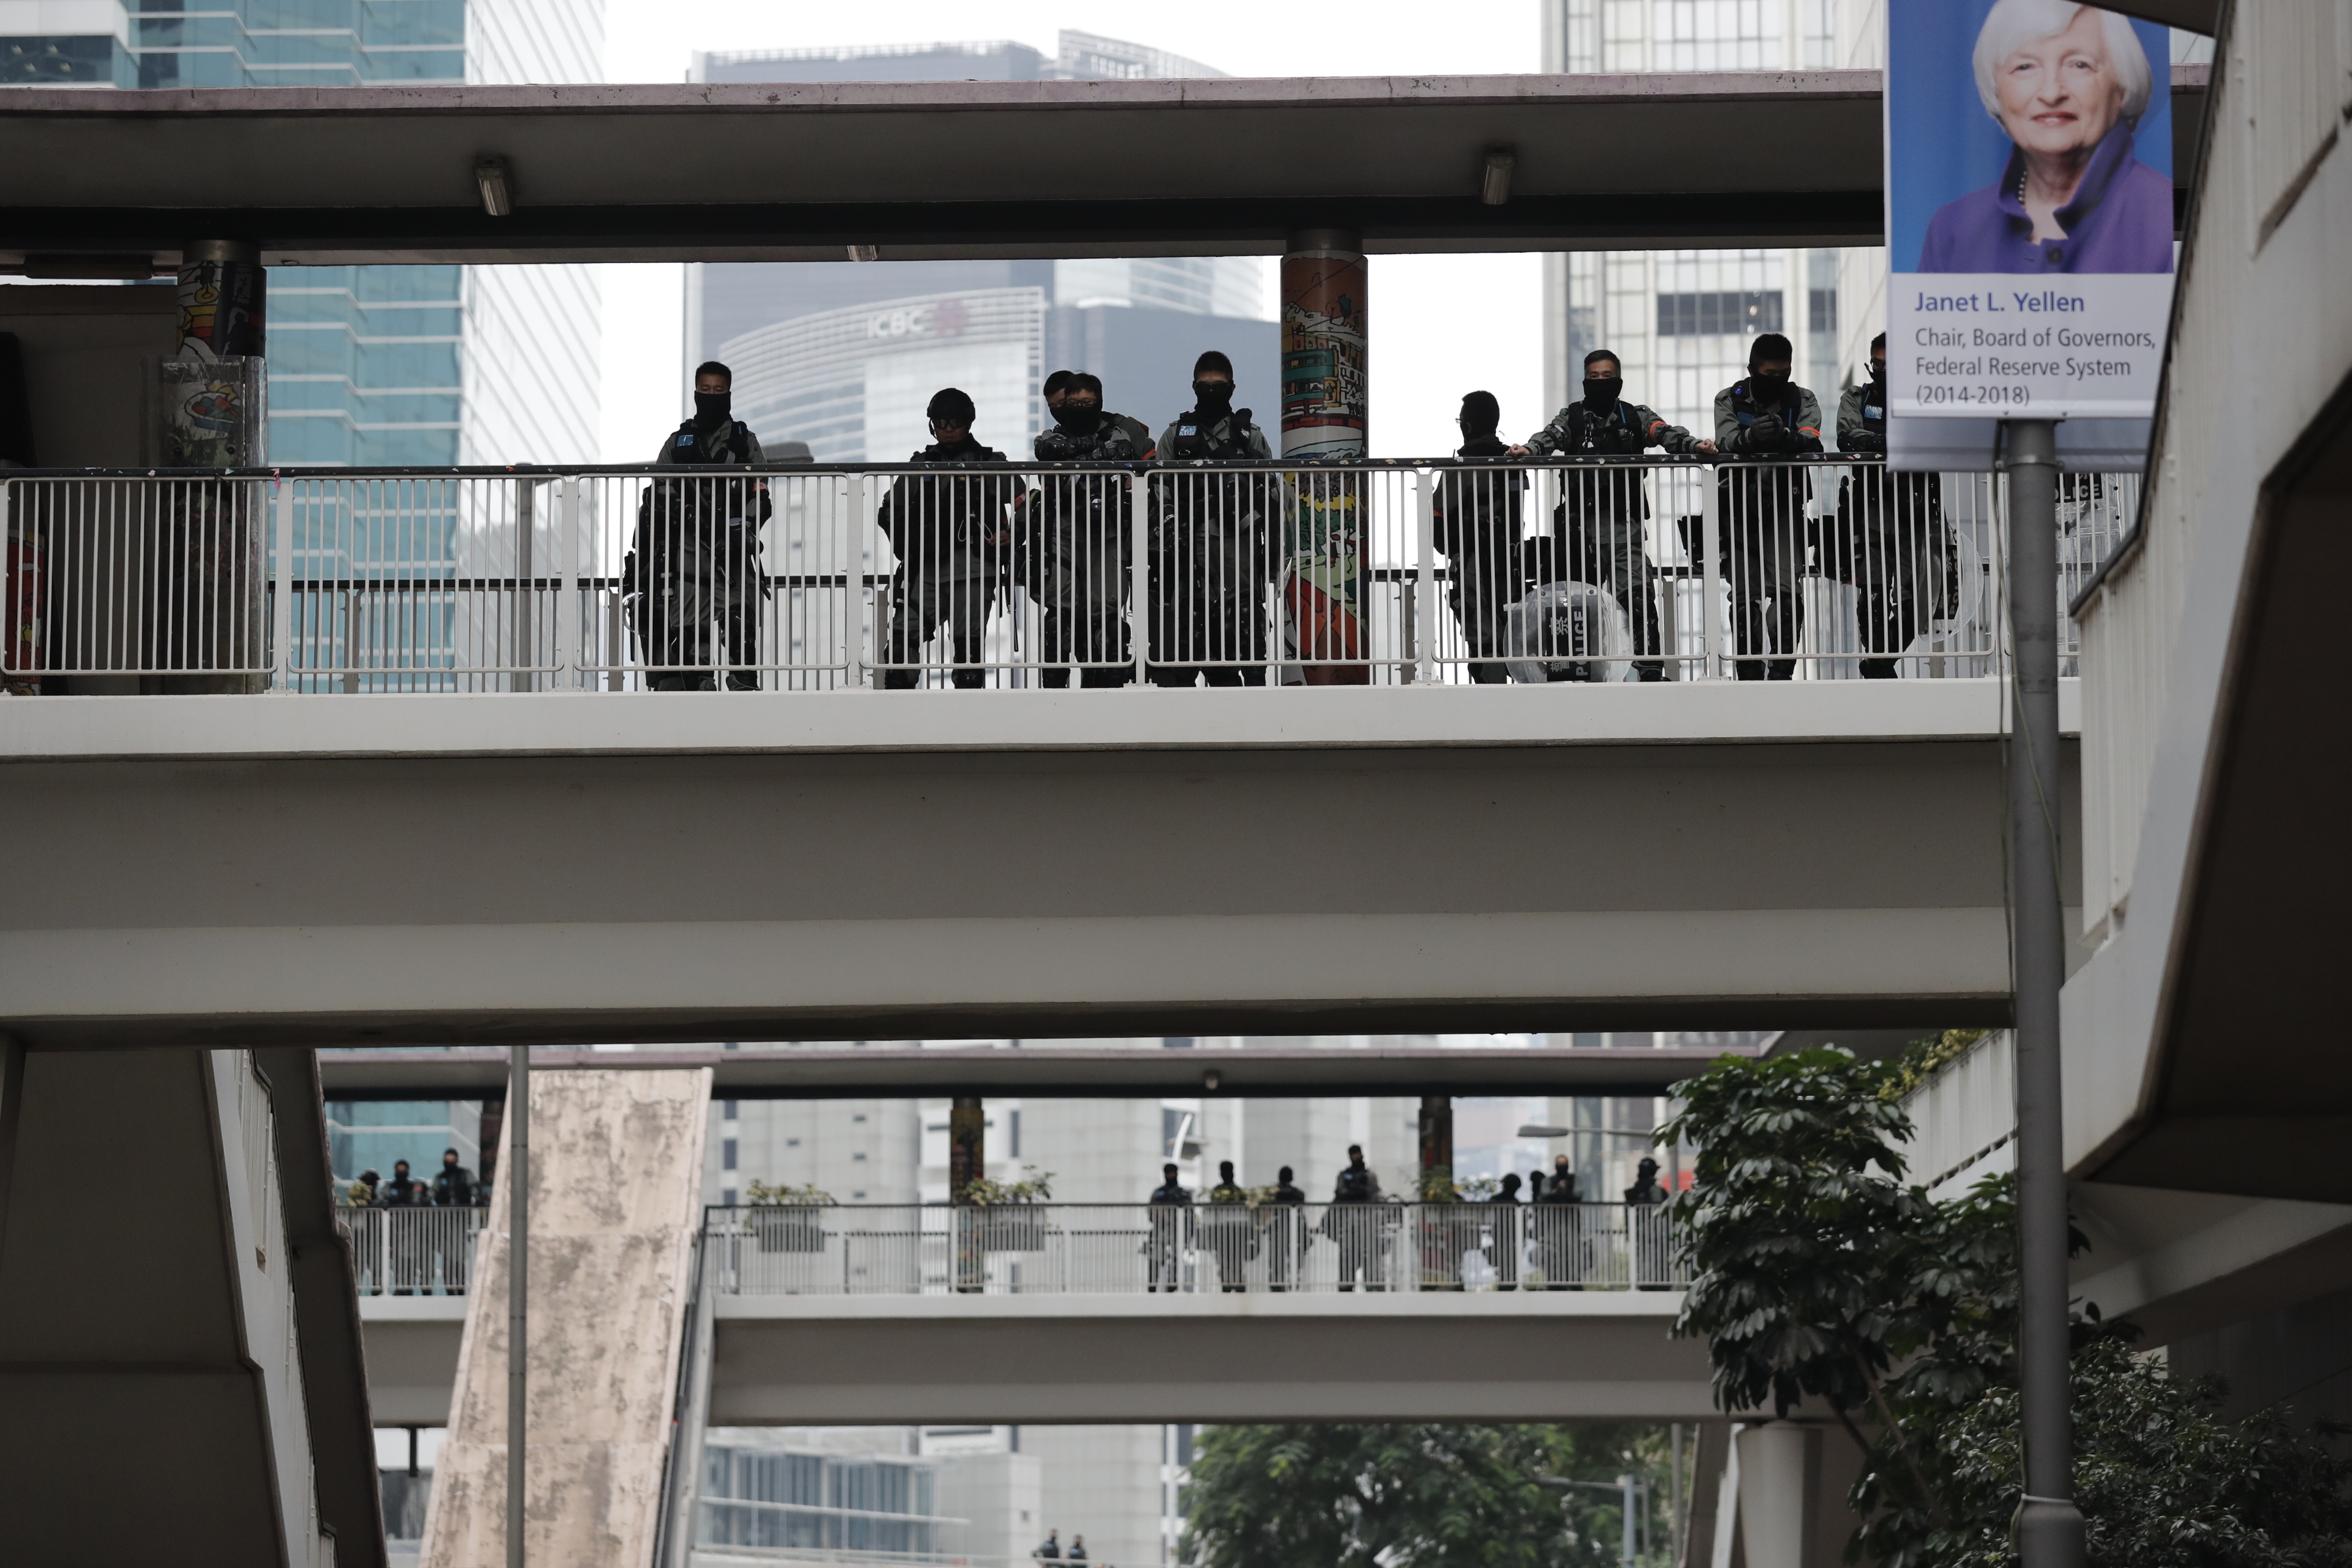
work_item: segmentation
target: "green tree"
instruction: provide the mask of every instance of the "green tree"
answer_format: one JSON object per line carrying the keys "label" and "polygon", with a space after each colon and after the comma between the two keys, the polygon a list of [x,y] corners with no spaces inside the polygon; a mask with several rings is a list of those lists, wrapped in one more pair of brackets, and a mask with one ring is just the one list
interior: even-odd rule
{"label": "green tree", "polygon": [[[2015,1207],[2009,1179],[1984,1181],[1962,1199],[1938,1203],[1904,1182],[1902,1146],[1912,1130],[1895,1100],[1958,1050],[1948,1035],[1889,1063],[1863,1063],[1832,1047],[1761,1060],[1728,1060],[1676,1088],[1685,1110],[1658,1135],[1697,1144],[1696,1186],[1676,1200],[1694,1280],[1675,1332],[1707,1337],[1717,1400],[1726,1411],[1788,1410],[1804,1395],[1823,1401],[1865,1451],[1851,1500],[1862,1520],[1848,1555],[1901,1568],[1990,1568],[2011,1561],[2006,1536],[2021,1485],[2015,1397]],[[2092,1311],[2075,1321],[2076,1489],[2090,1523],[2094,1568],[2334,1567],[2352,1519],[2347,1468],[2306,1436],[2274,1417],[2230,1429],[2212,1419],[2213,1386],[2179,1383],[2129,1352],[2130,1325],[2101,1323]],[[2221,1479],[2228,1466],[2264,1481],[2249,1487]]]}
{"label": "green tree", "polygon": [[1560,1484],[1571,1480],[1607,1481],[1627,1472],[1651,1482],[1652,1516],[1645,1522],[1657,1559],[1664,1556],[1665,1434],[1645,1427],[1396,1424],[1298,1424],[1215,1427],[1203,1431],[1190,1473],[1184,1561],[1210,1568],[1602,1568],[1619,1562],[1622,1504],[1598,1489]]}

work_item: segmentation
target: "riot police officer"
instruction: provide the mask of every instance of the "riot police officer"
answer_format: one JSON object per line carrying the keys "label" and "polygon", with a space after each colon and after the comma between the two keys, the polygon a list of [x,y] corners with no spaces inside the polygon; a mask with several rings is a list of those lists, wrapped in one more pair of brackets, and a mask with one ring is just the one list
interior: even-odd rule
{"label": "riot police officer", "polygon": [[[1177,471],[1153,476],[1153,587],[1149,645],[1150,678],[1154,685],[1189,687],[1202,679],[1213,686],[1262,685],[1265,677],[1265,590],[1272,578],[1269,536],[1271,490],[1263,474]],[[1272,458],[1270,447],[1249,410],[1231,405],[1236,386],[1229,357],[1213,349],[1199,356],[1192,373],[1193,407],[1168,425],[1156,448],[1163,462],[1221,463]]]}
{"label": "riot police officer", "polygon": [[[756,689],[760,607],[766,592],[758,531],[772,512],[764,480],[710,477],[664,479],[648,485],[641,497],[635,535],[624,569],[624,607],[655,690],[714,690],[712,623],[720,625],[729,667],[730,689]],[[656,461],[659,466],[735,467],[760,465],[767,460],[756,435],[731,416],[731,371],[715,360],[699,365],[695,373],[695,414],[666,439]]]}
{"label": "riot police officer", "polygon": [[[1554,513],[1554,548],[1570,578],[1609,588],[1629,616],[1636,657],[1635,672],[1642,680],[1663,680],[1659,626],[1643,531],[1648,510],[1640,468],[1625,463],[1568,470],[1562,474],[1562,500]],[[1653,446],[1676,455],[1713,455],[1717,445],[1668,422],[1647,406],[1624,401],[1622,363],[1612,352],[1601,348],[1585,355],[1581,396],[1514,452],[1592,458],[1637,457]]]}
{"label": "riot police officer", "polygon": [[1190,1207],[1194,1194],[1181,1184],[1179,1166],[1171,1162],[1163,1165],[1163,1184],[1147,1198],[1150,1229],[1145,1247],[1148,1261],[1148,1293],[1181,1290],[1182,1253],[1192,1238]]}
{"label": "riot police officer", "polygon": [[1005,454],[980,444],[971,434],[977,410],[968,395],[951,386],[934,395],[926,409],[934,442],[911,455],[908,463],[951,468],[954,473],[898,479],[878,510],[877,521],[890,539],[898,564],[891,584],[884,688],[911,689],[922,684],[919,665],[925,646],[946,626],[953,686],[962,689],[984,686],[980,650],[992,590],[1011,540],[1005,511],[1016,485],[1009,476],[983,466],[1004,464]]}
{"label": "riot police officer", "polygon": [[[1809,548],[1818,542],[1805,511],[1811,491],[1809,466],[1796,459],[1822,451],[1820,406],[1812,392],[1792,383],[1793,350],[1788,337],[1766,332],[1751,345],[1748,376],[1718,395],[1715,402],[1716,445],[1723,454],[1754,463],[1725,466],[1717,477],[1718,513],[1733,612],[1733,638],[1739,679],[1792,679],[1799,633],[1801,582]],[[1761,658],[1768,637],[1773,658]]]}
{"label": "riot police officer", "polygon": [[1897,675],[1897,658],[1934,616],[1948,612],[1956,596],[1956,547],[1942,514],[1940,476],[1930,473],[1894,473],[1885,468],[1886,380],[1885,333],[1880,332],[1870,343],[1869,381],[1844,390],[1836,424],[1840,451],[1874,456],[1878,461],[1857,464],[1841,486],[1835,548],[1839,577],[1855,588],[1862,644],[1880,656],[1859,660],[1859,672],[1864,679],[1892,679]]}
{"label": "riot police officer", "polygon": [[[1521,544],[1523,499],[1528,480],[1520,469],[1482,466],[1449,471],[1441,478],[1432,501],[1433,542],[1448,560],[1448,603],[1464,632],[1471,679],[1477,683],[1506,683],[1508,679],[1505,657],[1507,608],[1524,595],[1527,584]],[[1465,459],[1496,458],[1513,451],[1498,438],[1499,404],[1491,392],[1476,391],[1465,395],[1457,421],[1464,440],[1455,456]]]}
{"label": "riot police officer", "polygon": [[[1129,575],[1130,489],[1123,474],[1048,473],[1025,499],[1024,512],[1032,531],[1023,552],[1043,610],[1044,686],[1066,687],[1072,664],[1077,665],[1082,688],[1116,687],[1131,680],[1132,668],[1122,612]],[[1034,454],[1040,462],[1139,462],[1151,456],[1151,441],[1137,422],[1104,411],[1101,380],[1088,373],[1055,373],[1063,378],[1059,399],[1048,394],[1055,425],[1034,438]]]}

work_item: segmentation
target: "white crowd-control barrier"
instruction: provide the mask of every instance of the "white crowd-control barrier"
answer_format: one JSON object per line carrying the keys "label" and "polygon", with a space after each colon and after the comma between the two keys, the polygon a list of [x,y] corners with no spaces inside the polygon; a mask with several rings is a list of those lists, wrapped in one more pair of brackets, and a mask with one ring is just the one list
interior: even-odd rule
{"label": "white crowd-control barrier", "polygon": [[[2000,673],[2003,483],[1996,475],[1898,475],[1873,458],[1760,461],[1658,458],[1425,463],[1034,465],[158,473],[17,471],[0,479],[8,538],[2,678],[16,692],[393,692],[1246,684],[1543,683],[1564,681],[1982,677]],[[2138,476],[2066,475],[2061,494],[2061,603],[2098,570],[2137,507]]]}

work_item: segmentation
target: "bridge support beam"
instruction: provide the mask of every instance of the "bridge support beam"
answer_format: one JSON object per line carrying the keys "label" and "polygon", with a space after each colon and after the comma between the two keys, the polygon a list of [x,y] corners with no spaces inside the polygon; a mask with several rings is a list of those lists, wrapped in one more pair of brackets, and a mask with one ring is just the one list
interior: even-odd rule
{"label": "bridge support beam", "polygon": [[[529,1562],[613,1568],[652,1561],[673,1412],[708,1117],[709,1068],[635,1074],[540,1071],[531,1075],[530,1115],[541,1130],[536,1158],[509,1161],[507,1179],[530,1182],[531,1297],[527,1429],[531,1436],[523,1521]],[[458,1358],[453,1407],[427,1517],[422,1560],[436,1568],[496,1568],[506,1562],[509,1233],[500,1228],[482,1237]]]}

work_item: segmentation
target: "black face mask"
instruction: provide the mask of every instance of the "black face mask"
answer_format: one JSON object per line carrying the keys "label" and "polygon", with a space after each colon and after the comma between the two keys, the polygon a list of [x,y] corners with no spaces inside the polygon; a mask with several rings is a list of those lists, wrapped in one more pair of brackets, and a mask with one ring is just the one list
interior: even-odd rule
{"label": "black face mask", "polygon": [[1192,384],[1196,411],[1210,417],[1221,415],[1230,408],[1234,389],[1232,383],[1196,380]]}
{"label": "black face mask", "polygon": [[1885,365],[1884,362],[1872,362],[1869,367],[1873,384],[1883,384],[1885,378]]}
{"label": "black face mask", "polygon": [[1053,412],[1058,428],[1074,435],[1089,434],[1097,428],[1100,421],[1101,411],[1099,405],[1091,402],[1066,401],[1062,406]]}
{"label": "black face mask", "polygon": [[697,391],[694,395],[696,412],[695,420],[699,426],[709,430],[730,419],[731,392],[712,394]]}
{"label": "black face mask", "polygon": [[1585,401],[1588,405],[1596,408],[1612,407],[1619,400],[1624,384],[1622,377],[1587,378],[1582,382]]}
{"label": "black face mask", "polygon": [[1759,403],[1778,404],[1782,398],[1790,383],[1788,375],[1769,375],[1751,374],[1747,383],[1751,396]]}

